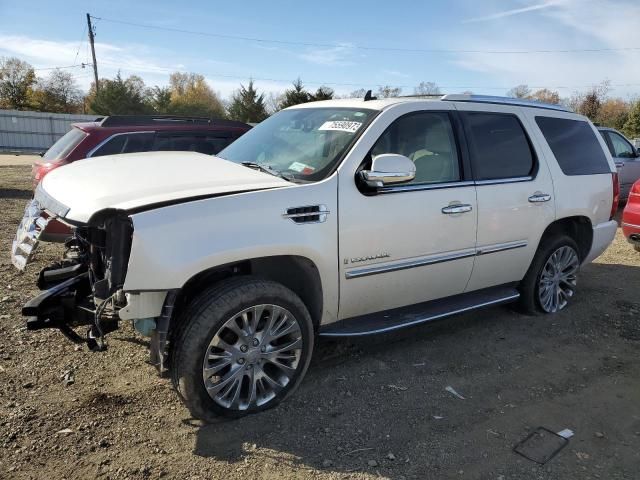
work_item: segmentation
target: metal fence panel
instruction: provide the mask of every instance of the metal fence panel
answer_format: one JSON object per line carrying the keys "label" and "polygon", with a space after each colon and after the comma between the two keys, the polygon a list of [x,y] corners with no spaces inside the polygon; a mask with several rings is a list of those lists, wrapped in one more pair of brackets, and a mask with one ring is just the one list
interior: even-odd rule
{"label": "metal fence panel", "polygon": [[10,110],[0,110],[0,151],[9,152],[40,152],[45,151],[62,136],[70,130],[72,123],[92,121],[99,117],[95,115],[66,114]]}

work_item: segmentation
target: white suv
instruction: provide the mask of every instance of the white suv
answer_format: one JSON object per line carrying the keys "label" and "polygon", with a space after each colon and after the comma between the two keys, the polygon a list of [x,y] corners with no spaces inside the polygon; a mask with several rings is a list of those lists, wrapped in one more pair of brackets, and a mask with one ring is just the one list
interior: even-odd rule
{"label": "white suv", "polygon": [[[207,420],[216,415],[239,416],[272,407],[294,390],[306,372],[317,336],[340,337],[384,332],[491,305],[516,301],[526,313],[554,313],[566,307],[574,295],[579,268],[603,252],[616,234],[616,167],[601,136],[588,119],[557,106],[495,97],[448,95],[438,99],[398,98],[377,100],[368,95],[363,99],[316,102],[289,108],[261,123],[215,157],[189,152],[142,153],[90,159],[54,170],[44,179],[26,212],[13,247],[14,264],[24,269],[48,220],[55,217],[77,228],[62,262],[41,271],[38,283],[43,292],[23,307],[29,329],[58,328],[71,339],[97,349],[105,348],[104,336],[125,320],[133,320],[138,331],[151,336],[151,358],[161,371],[169,371],[176,389],[194,416]],[[89,325],[87,337],[82,339],[71,327]]]}

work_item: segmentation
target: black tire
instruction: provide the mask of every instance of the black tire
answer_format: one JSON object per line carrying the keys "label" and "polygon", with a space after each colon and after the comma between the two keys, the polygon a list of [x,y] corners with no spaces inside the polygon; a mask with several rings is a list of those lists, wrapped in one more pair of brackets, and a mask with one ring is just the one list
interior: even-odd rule
{"label": "black tire", "polygon": [[533,315],[540,315],[549,313],[543,308],[539,299],[539,286],[543,268],[552,254],[562,247],[567,246],[573,249],[580,260],[578,247],[575,241],[570,237],[564,234],[557,234],[542,239],[534,258],[525,276],[519,285],[520,297],[517,306],[519,311],[526,314]]}
{"label": "black tire", "polygon": [[[276,282],[245,276],[224,280],[205,290],[187,306],[180,320],[186,323],[177,337],[172,347],[170,366],[172,382],[179,396],[194,418],[213,423],[219,416],[237,418],[271,408],[294,392],[305,374],[311,359],[314,343],[314,331],[312,321],[307,309],[299,297],[289,289]],[[290,380],[272,399],[261,405],[254,405],[244,409],[226,408],[218,403],[208,394],[203,377],[203,366],[205,358],[209,351],[211,341],[227,321],[247,308],[265,304],[272,304],[285,309],[293,315],[300,328],[302,339],[302,346],[298,363]]]}

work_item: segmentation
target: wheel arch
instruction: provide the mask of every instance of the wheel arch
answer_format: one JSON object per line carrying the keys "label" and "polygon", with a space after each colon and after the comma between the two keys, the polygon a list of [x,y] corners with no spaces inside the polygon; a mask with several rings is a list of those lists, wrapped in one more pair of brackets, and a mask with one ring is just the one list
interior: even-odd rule
{"label": "wheel arch", "polygon": [[551,223],[545,230],[541,238],[540,243],[545,239],[558,234],[565,234],[569,236],[575,241],[578,246],[578,254],[581,261],[585,259],[589,253],[591,249],[593,241],[593,226],[591,220],[585,216],[571,216],[558,219]]}
{"label": "wheel arch", "polygon": [[279,255],[247,259],[223,265],[215,266],[200,272],[191,277],[181,288],[176,302],[177,310],[172,317],[172,324],[179,317],[181,308],[198,295],[204,289],[227,278],[248,275],[278,282],[291,290],[298,295],[309,311],[315,329],[319,326],[322,318],[323,310],[323,290],[321,277],[318,268],[314,262],[306,257],[294,255]]}

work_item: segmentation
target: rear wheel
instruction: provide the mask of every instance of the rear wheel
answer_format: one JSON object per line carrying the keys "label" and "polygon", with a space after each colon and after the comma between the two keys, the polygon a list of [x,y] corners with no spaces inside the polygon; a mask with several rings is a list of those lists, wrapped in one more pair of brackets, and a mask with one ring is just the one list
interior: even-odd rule
{"label": "rear wheel", "polygon": [[563,309],[567,306],[574,295],[581,261],[579,257],[577,245],[571,237],[564,235],[560,235],[543,239],[528,271],[520,286],[520,307],[525,313],[536,314],[555,313]]}
{"label": "rear wheel", "polygon": [[188,307],[182,320],[188,322],[174,347],[172,358],[172,377],[174,386],[194,417],[210,422],[217,416],[237,417],[271,408],[293,392],[300,382],[308,367],[313,349],[313,328],[310,316],[302,301],[290,290],[275,282],[248,278],[236,278],[221,283],[204,292]]}

